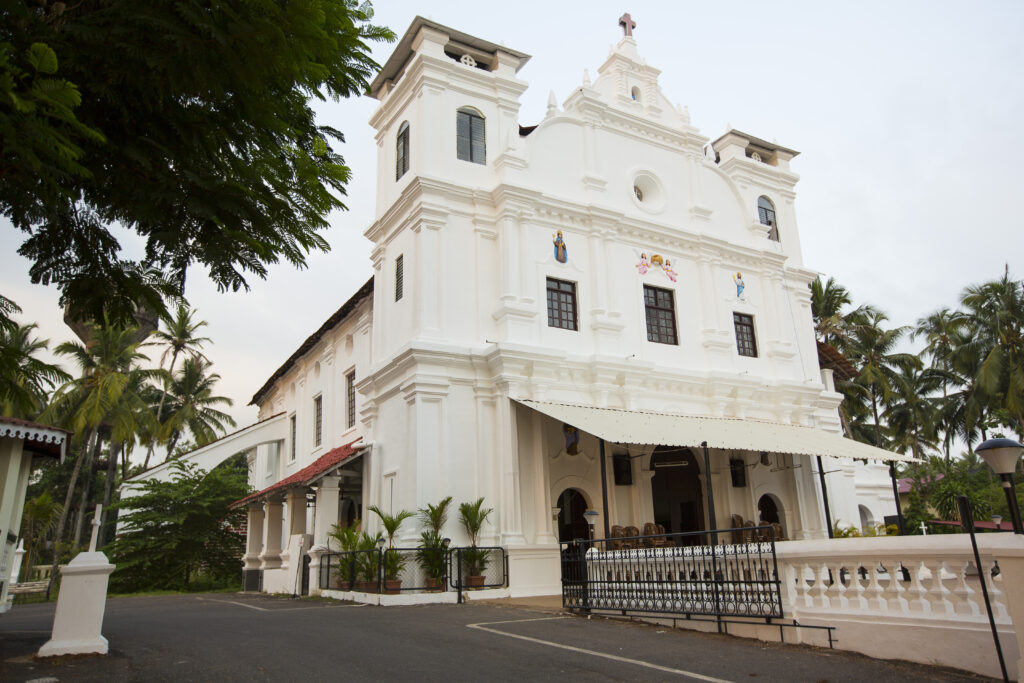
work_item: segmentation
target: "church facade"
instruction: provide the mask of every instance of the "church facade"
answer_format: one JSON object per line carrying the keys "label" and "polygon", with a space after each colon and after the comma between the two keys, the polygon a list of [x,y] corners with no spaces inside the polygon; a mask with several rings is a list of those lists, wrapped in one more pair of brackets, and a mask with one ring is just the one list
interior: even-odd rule
{"label": "church facade", "polygon": [[[711,141],[660,91],[657,70],[641,59],[627,16],[623,36],[602,65],[560,104],[552,94],[543,121],[526,127],[519,120],[519,99],[528,86],[516,75],[530,56],[417,16],[372,86],[378,158],[376,220],[364,233],[372,243],[372,278],[285,362],[254,396],[261,421],[246,432],[252,484],[245,568],[268,591],[292,591],[303,553],[326,544],[330,525],[362,519],[367,529],[377,529],[368,506],[412,511],[451,495],[456,503],[482,498],[494,511],[481,541],[507,548],[512,595],[553,593],[559,590],[558,541],[588,533],[581,512],[596,510],[598,537],[610,527],[661,524],[668,533],[727,527],[730,519],[778,522],[786,539],[823,538],[831,524],[867,526],[896,511],[885,461],[902,458],[842,438],[832,371],[821,367],[813,331],[808,284],[817,274],[803,265],[794,204],[798,177],[789,166],[797,151],[733,129]],[[415,547],[421,529],[410,519],[400,533],[399,546]],[[453,521],[445,531],[456,545],[467,541]]]}

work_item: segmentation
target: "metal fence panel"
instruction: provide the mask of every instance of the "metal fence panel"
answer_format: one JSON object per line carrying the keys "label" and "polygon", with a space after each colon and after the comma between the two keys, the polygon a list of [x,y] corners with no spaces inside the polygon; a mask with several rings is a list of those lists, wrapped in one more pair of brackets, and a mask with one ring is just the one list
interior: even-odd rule
{"label": "metal fence panel", "polygon": [[[746,528],[679,534],[669,534],[581,541],[561,545],[563,605],[570,610],[616,611],[621,613],[751,617],[770,619],[782,617],[781,590],[775,554],[775,544],[771,527]],[[738,543],[718,544],[719,538],[745,539]]]}

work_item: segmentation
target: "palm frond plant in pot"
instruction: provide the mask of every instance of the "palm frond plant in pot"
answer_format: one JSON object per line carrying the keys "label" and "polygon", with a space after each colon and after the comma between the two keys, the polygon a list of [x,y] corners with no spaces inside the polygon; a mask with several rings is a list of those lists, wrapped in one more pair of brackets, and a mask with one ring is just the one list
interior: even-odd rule
{"label": "palm frond plant in pot", "polygon": [[448,518],[448,510],[452,501],[452,497],[448,496],[435,505],[430,504],[419,510],[419,518],[425,529],[421,533],[420,544],[416,553],[416,559],[425,575],[425,583],[428,590],[441,590],[447,577],[447,539],[443,538],[443,528]]}
{"label": "palm frond plant in pot", "polygon": [[377,506],[370,506],[369,510],[379,517],[384,528],[384,534],[387,541],[387,548],[384,552],[383,560],[384,582],[384,593],[396,593],[400,591],[402,582],[399,577],[406,564],[406,558],[400,551],[394,548],[394,538],[402,524],[407,519],[416,514],[407,510],[402,510],[393,515],[384,512]]}
{"label": "palm frond plant in pot", "polygon": [[335,587],[344,590],[352,590],[357,579],[357,557],[356,553],[359,549],[360,535],[361,537],[360,521],[356,520],[351,526],[333,525],[328,536],[328,547],[336,545],[339,553]]}
{"label": "palm frond plant in pot", "polygon": [[478,537],[485,523],[492,512],[492,508],[483,508],[484,498],[482,497],[472,503],[466,502],[459,504],[459,520],[470,539],[470,547],[461,550],[461,558],[467,578],[467,585],[472,588],[478,588],[483,586],[485,582],[484,573],[490,560],[490,550],[477,548]]}

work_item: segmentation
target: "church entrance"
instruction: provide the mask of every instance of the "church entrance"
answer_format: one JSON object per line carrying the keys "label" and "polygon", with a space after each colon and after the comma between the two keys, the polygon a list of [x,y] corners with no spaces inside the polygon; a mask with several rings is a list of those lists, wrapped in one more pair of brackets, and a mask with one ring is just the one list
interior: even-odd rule
{"label": "church entrance", "polygon": [[590,536],[589,527],[583,514],[587,508],[587,502],[579,491],[570,488],[563,491],[558,498],[558,506],[560,510],[558,520],[559,541],[565,543],[578,539],[588,540]]}
{"label": "church entrance", "polygon": [[[651,480],[652,494],[655,522],[662,525],[668,533],[679,533],[705,530],[704,503],[696,455],[688,448],[658,446],[651,457],[651,468],[655,473]],[[701,537],[693,537],[692,544],[702,544]]]}

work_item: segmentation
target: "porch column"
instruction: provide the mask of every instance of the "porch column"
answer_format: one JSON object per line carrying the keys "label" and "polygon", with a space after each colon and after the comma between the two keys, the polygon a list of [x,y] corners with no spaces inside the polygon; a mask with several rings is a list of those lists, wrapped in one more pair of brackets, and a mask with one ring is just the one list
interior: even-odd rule
{"label": "porch column", "polygon": [[262,570],[275,569],[281,567],[281,534],[283,519],[283,506],[281,500],[269,500],[264,503],[264,513],[265,521],[263,533],[263,550],[260,556]]}
{"label": "porch column", "polygon": [[333,525],[337,524],[339,517],[339,486],[340,476],[328,476],[321,479],[319,485],[316,489],[316,501],[313,530],[314,536],[313,547],[328,546],[328,536]]}
{"label": "porch column", "polygon": [[305,500],[305,489],[292,489],[287,492],[285,502],[288,531],[282,543],[281,566],[288,566],[292,557],[292,547],[294,538],[305,534],[306,519]]}
{"label": "porch column", "polygon": [[247,527],[246,552],[243,557],[243,567],[246,571],[260,569],[260,554],[263,546],[264,524],[264,512],[260,503],[254,503],[249,505],[247,513]]}

